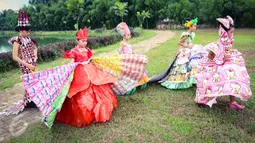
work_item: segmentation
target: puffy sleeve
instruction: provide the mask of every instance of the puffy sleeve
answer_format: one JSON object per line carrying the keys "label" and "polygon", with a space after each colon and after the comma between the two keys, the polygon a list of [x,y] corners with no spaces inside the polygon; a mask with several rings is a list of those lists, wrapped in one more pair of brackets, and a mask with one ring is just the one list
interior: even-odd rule
{"label": "puffy sleeve", "polygon": [[64,53],[64,58],[74,58],[75,60],[76,55],[74,50],[72,49],[67,51]]}
{"label": "puffy sleeve", "polygon": [[182,38],[187,36],[188,37],[192,36],[187,32],[182,32],[182,33],[180,37],[181,40]]}
{"label": "puffy sleeve", "polygon": [[12,37],[12,38],[8,40],[8,43],[12,45],[15,43],[13,42],[16,42],[20,44],[20,40],[19,36],[14,36],[16,37]]}
{"label": "puffy sleeve", "polygon": [[223,57],[224,59],[225,50],[224,46],[221,44],[215,43],[211,43],[207,45],[204,47],[204,48],[208,50],[213,52],[215,55],[214,59],[212,60],[217,64],[223,64],[224,62]]}

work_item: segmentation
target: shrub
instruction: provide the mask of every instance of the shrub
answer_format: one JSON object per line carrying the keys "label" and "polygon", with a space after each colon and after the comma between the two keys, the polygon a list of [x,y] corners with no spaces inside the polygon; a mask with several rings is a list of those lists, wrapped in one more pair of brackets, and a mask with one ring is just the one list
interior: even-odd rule
{"label": "shrub", "polygon": [[[76,46],[76,44],[77,44],[75,40],[68,40],[70,41],[65,41],[53,43],[38,47],[38,63],[54,60],[62,56],[64,51],[69,50]],[[93,37],[88,39],[88,47],[92,49],[96,49],[100,47],[103,47],[109,45],[114,44],[120,41],[122,38],[120,35],[116,34],[114,35],[107,36],[101,37]],[[7,52],[5,53],[0,53],[0,73],[9,71],[18,67],[18,63],[12,59],[12,52]],[[136,36],[138,35],[137,32],[132,31]]]}
{"label": "shrub", "polygon": [[102,28],[98,28],[94,30],[96,33],[103,33],[105,30]]}

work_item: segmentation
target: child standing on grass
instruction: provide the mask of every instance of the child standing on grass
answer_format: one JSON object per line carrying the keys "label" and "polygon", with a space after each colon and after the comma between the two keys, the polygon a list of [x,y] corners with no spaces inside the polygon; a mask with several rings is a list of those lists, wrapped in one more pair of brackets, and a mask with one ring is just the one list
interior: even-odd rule
{"label": "child standing on grass", "polygon": [[[131,38],[131,33],[126,23],[124,22],[122,22],[117,25],[116,30],[123,38],[123,39],[120,45],[121,46],[119,50],[119,53],[122,54],[134,54],[133,51],[131,44],[128,43],[128,42]],[[148,78],[147,74],[149,73],[146,71],[145,71],[143,76],[139,81],[136,86],[141,86],[141,89],[143,89],[147,87]],[[136,91],[136,87],[126,93],[128,95],[132,94]]]}
{"label": "child standing on grass", "polygon": [[216,18],[219,23],[219,38],[217,42],[206,45],[205,48],[210,51],[207,57],[201,60],[200,63],[199,74],[196,75],[197,85],[196,95],[195,102],[198,103],[207,105],[211,107],[213,104],[217,103],[215,98],[222,96],[230,96],[230,101],[229,108],[233,110],[240,110],[246,108],[242,103],[238,103],[235,99],[236,97],[242,100],[247,101],[251,97],[252,93],[250,87],[250,78],[247,71],[245,66],[245,62],[240,52],[232,48],[234,41],[234,23],[233,19],[229,16],[225,18]]}
{"label": "child standing on grass", "polygon": [[[18,15],[18,24],[15,30],[19,32],[19,36],[14,37],[9,40],[8,42],[13,45],[13,52],[12,50],[13,55],[13,59],[19,63],[19,65],[20,69],[23,74],[28,74],[36,70],[37,52],[36,41],[33,39],[29,37],[30,33],[31,27],[30,28],[29,18],[25,11],[24,11],[20,9]],[[4,111],[7,114],[16,114],[23,110],[25,108],[35,108],[36,106],[33,101],[29,98],[27,91],[25,91],[24,100],[20,101],[13,106]]]}
{"label": "child standing on grass", "polygon": [[199,61],[202,57],[206,55],[206,51],[202,49],[202,46],[194,44],[195,33],[194,33],[197,27],[198,19],[198,18],[193,19],[187,18],[187,20],[184,27],[188,28],[188,31],[181,34],[181,38],[178,43],[180,46],[178,50],[177,55],[172,63],[166,72],[157,76],[153,77],[150,81],[151,82],[157,81],[157,82],[161,83],[161,85],[169,89],[185,89],[190,87],[194,84],[196,83],[194,76],[197,72],[197,68]]}
{"label": "child standing on grass", "polygon": [[79,127],[88,125],[94,121],[97,122],[105,122],[110,120],[113,109],[117,106],[117,99],[113,92],[111,88],[111,84],[117,81],[117,78],[98,69],[95,65],[90,62],[92,56],[92,52],[87,46],[88,33],[88,29],[86,28],[77,32],[76,41],[77,39],[78,44],[76,47],[66,52],[65,53],[65,58],[72,58],[76,62],[82,62],[76,68],[74,72],[74,79],[73,79],[66,99],[60,111],[57,115],[56,120],[70,125]]}

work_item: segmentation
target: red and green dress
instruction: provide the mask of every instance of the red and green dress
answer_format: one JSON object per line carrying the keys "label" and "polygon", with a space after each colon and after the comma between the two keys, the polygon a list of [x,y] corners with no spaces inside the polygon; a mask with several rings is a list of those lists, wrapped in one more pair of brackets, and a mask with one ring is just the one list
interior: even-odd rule
{"label": "red and green dress", "polygon": [[[74,71],[73,79],[69,89],[68,96],[65,100],[61,110],[57,115],[56,120],[64,123],[79,127],[88,125],[94,121],[99,122],[105,122],[110,119],[113,110],[117,105],[117,100],[111,88],[111,84],[117,81],[117,78],[99,69],[91,63],[83,65],[79,64]],[[88,52],[80,52],[77,47],[65,53],[65,58],[71,58],[75,59],[75,62],[84,62],[88,60],[92,57],[92,53],[90,49],[86,48]]]}
{"label": "red and green dress", "polygon": [[[22,77],[22,80],[29,94],[29,97],[35,102],[42,114],[42,120],[50,129],[56,120],[67,124],[80,127],[85,126],[93,122],[105,122],[110,120],[113,110],[117,105],[117,100],[114,93],[119,92],[123,93],[127,92],[129,88],[134,88],[142,77],[147,63],[147,58],[144,56],[131,54],[127,55],[123,55],[116,53],[105,54],[94,57],[92,57],[92,53],[90,49],[82,50],[78,47],[76,47],[65,53],[65,58],[73,58],[76,62],[29,74]],[[124,78],[132,79],[133,83],[126,84],[121,82],[121,85],[118,81]],[[88,64],[80,64],[89,60]]]}

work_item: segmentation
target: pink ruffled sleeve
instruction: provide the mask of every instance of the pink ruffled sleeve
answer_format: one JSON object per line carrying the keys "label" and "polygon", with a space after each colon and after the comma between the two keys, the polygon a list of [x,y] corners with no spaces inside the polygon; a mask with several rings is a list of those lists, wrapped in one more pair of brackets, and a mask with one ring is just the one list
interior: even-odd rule
{"label": "pink ruffled sleeve", "polygon": [[16,37],[12,37],[12,38],[8,40],[8,43],[12,45],[15,43],[13,42],[16,42],[20,44],[20,40],[19,36],[14,36]]}

